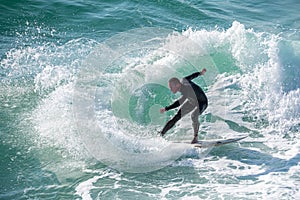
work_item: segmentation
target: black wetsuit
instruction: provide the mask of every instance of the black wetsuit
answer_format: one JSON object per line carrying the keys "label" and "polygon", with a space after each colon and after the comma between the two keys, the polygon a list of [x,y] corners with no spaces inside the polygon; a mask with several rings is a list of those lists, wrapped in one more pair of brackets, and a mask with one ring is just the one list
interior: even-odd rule
{"label": "black wetsuit", "polygon": [[197,135],[199,130],[199,122],[198,118],[201,113],[207,108],[208,103],[207,98],[205,94],[201,88],[199,86],[192,82],[192,78],[193,79],[201,75],[201,73],[200,72],[196,72],[182,79],[181,83],[182,83],[181,87],[179,91],[182,95],[181,97],[172,104],[166,107],[165,106],[166,111],[176,108],[180,106],[181,106],[176,115],[168,121],[161,132],[161,135],[163,135],[170,129],[174,126],[177,121],[190,112],[193,111],[191,116],[194,130],[194,134]]}

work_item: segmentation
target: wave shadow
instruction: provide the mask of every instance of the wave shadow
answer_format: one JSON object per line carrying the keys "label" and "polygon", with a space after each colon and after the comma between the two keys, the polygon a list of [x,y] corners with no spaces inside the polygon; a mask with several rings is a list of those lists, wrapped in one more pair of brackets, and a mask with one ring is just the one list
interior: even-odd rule
{"label": "wave shadow", "polygon": [[264,172],[249,175],[245,176],[240,176],[237,178],[242,179],[256,179],[260,176],[265,175],[276,172],[288,172],[292,166],[297,166],[300,161],[300,153],[299,153],[290,159],[287,160],[272,156],[272,155],[255,150],[245,148],[241,148],[231,145],[225,145],[227,146],[223,146],[216,148],[214,148],[210,153],[210,155],[221,157],[226,157],[227,159],[234,160],[244,163],[248,165],[255,165],[264,168]]}

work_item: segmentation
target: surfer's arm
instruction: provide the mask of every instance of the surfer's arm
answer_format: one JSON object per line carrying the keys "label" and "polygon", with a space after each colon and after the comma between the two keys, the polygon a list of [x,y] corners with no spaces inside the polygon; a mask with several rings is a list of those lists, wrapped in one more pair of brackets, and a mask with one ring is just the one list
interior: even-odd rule
{"label": "surfer's arm", "polygon": [[195,78],[201,75],[204,75],[206,71],[206,70],[204,67],[201,72],[196,72],[190,75],[185,77],[184,79],[186,79],[186,80],[190,81]]}
{"label": "surfer's arm", "polygon": [[165,107],[165,111],[166,111],[179,107],[186,99],[186,97],[184,96],[182,96],[172,104],[168,106]]}
{"label": "surfer's arm", "polygon": [[200,72],[196,72],[188,76],[187,76],[183,78],[187,80],[188,81],[189,81],[201,75]]}

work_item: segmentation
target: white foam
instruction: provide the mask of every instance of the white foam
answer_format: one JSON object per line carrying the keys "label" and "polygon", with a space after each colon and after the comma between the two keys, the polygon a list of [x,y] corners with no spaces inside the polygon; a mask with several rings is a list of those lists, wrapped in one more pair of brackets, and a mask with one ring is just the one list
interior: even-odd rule
{"label": "white foam", "polygon": [[93,198],[91,196],[91,190],[95,188],[96,187],[92,184],[94,183],[103,177],[101,176],[96,176],[92,178],[80,183],[75,189],[76,190],[76,194],[80,196],[83,200],[92,200]]}

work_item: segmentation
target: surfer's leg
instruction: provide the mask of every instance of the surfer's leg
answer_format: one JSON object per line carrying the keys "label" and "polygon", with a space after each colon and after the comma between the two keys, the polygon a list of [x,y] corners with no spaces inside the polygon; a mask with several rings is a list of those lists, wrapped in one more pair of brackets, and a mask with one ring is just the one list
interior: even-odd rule
{"label": "surfer's leg", "polygon": [[181,110],[179,110],[176,115],[171,118],[166,124],[160,133],[162,136],[176,124],[176,122],[180,120],[181,118]]}
{"label": "surfer's leg", "polygon": [[175,125],[177,121],[178,121],[184,116],[190,112],[194,109],[194,106],[188,102],[187,102],[182,105],[182,106],[176,114],[175,116],[170,119],[164,127],[162,131],[160,132],[162,136]]}
{"label": "surfer's leg", "polygon": [[207,104],[201,104],[203,105],[199,105],[199,107],[198,107],[192,112],[191,116],[193,129],[194,131],[194,138],[191,143],[197,143],[198,139],[198,134],[200,125],[199,121],[199,117],[204,111],[207,107]]}
{"label": "surfer's leg", "polygon": [[192,121],[192,125],[194,132],[194,137],[191,143],[197,143],[198,141],[198,134],[200,125],[199,120],[199,118],[198,120],[200,114],[199,109],[199,107],[198,107],[192,112],[191,117]]}

